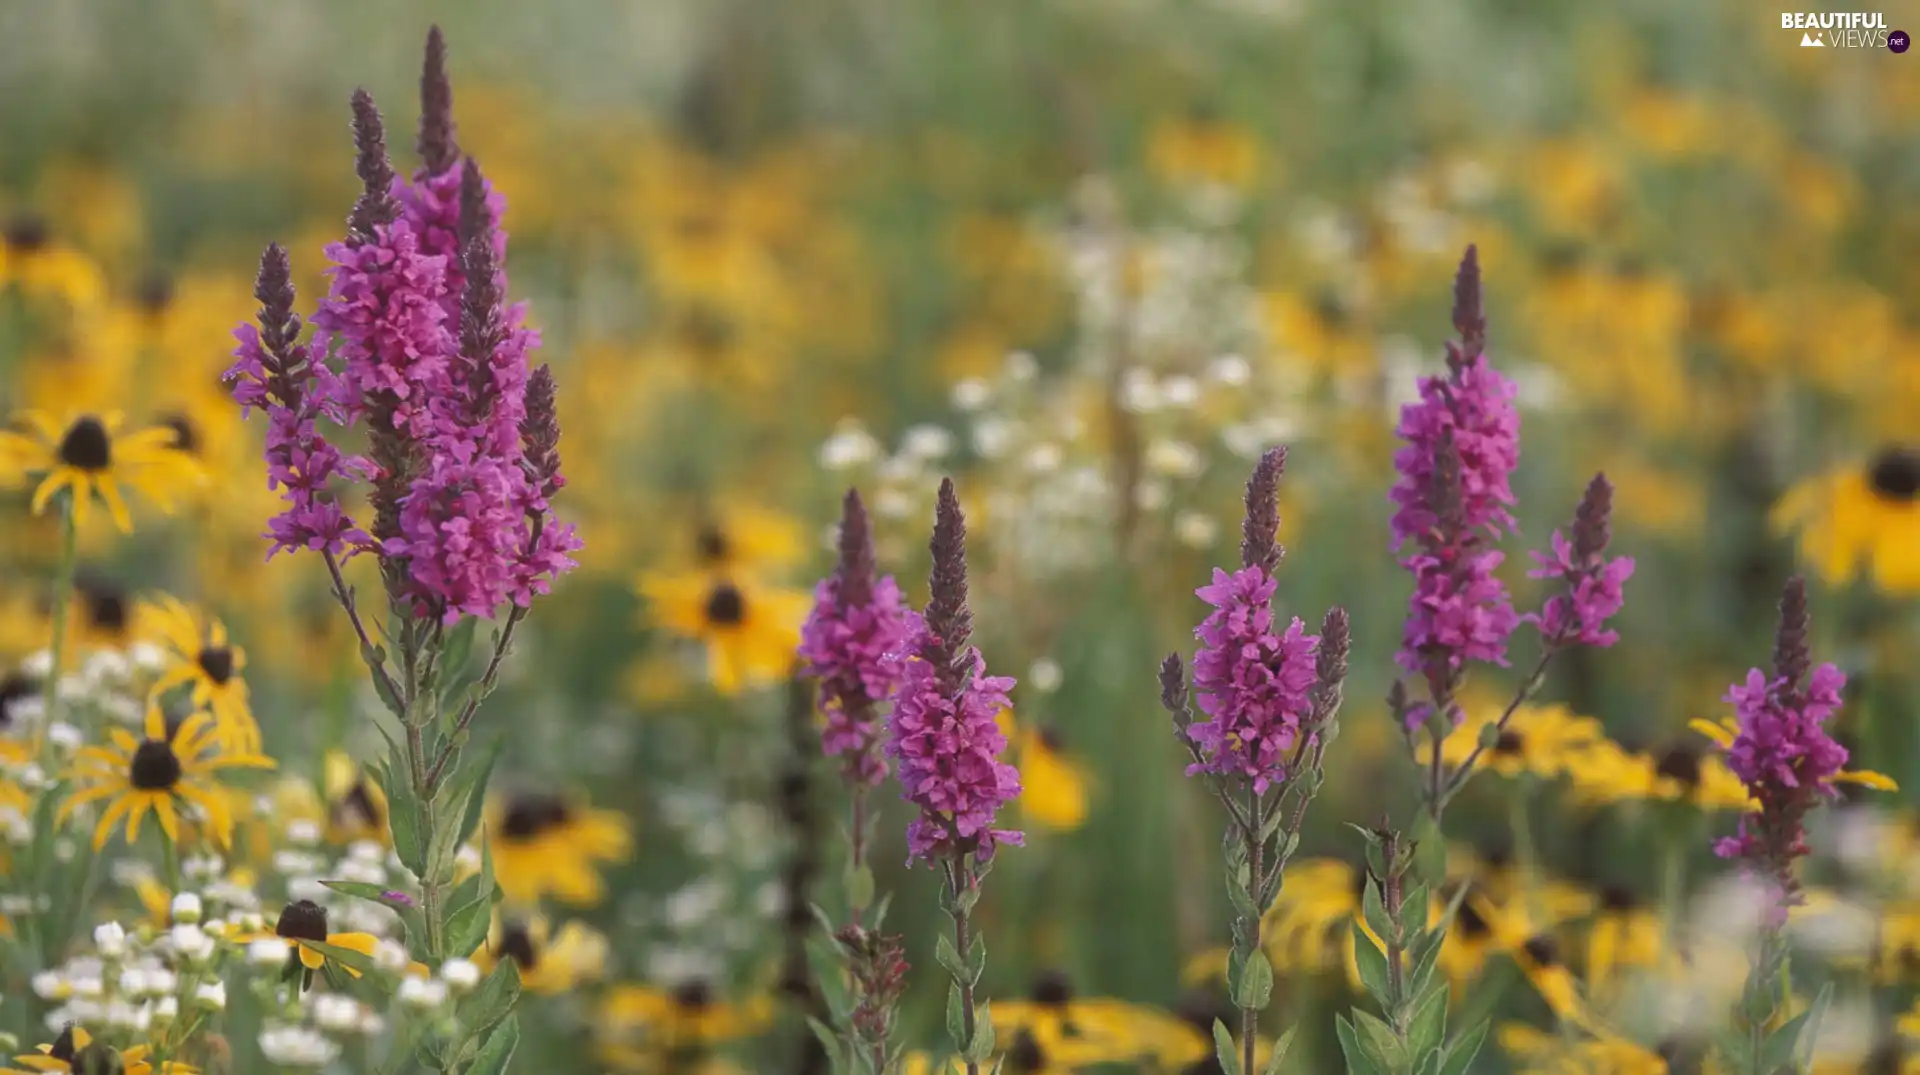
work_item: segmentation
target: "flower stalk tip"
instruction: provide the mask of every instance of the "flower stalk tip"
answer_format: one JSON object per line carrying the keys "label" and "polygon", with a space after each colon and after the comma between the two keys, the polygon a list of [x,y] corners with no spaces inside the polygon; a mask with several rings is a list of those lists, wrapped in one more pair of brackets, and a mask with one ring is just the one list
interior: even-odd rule
{"label": "flower stalk tip", "polygon": [[1272,448],[1263,453],[1249,478],[1246,488],[1241,555],[1243,568],[1259,567],[1270,575],[1275,572],[1284,556],[1285,550],[1278,542],[1278,487],[1285,468],[1288,450],[1282,446]]}
{"label": "flower stalk tip", "polygon": [[441,29],[435,24],[429,29],[425,44],[420,85],[421,115],[418,134],[417,149],[427,172],[434,175],[444,173],[459,157],[452,114],[452,90],[446,67],[446,45]]}
{"label": "flower stalk tip", "polygon": [[383,121],[370,93],[363,89],[356,89],[351,98],[352,124],[356,148],[356,173],[362,181],[363,191],[349,217],[349,242],[370,243],[377,239],[376,229],[395,220],[399,214],[399,205],[390,192],[395,178],[386,146]]}

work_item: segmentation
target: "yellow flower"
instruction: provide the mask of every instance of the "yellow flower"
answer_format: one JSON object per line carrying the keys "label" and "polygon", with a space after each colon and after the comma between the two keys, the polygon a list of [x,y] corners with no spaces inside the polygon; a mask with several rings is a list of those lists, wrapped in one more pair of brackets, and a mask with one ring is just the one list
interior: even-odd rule
{"label": "yellow flower", "polygon": [[131,517],[119,486],[124,482],[170,512],[174,493],[205,480],[204,471],[188,456],[173,447],[174,431],[162,426],[120,436],[123,417],[120,413],[70,415],[62,424],[43,412],[28,410],[19,416],[29,429],[27,434],[0,430],[0,486],[23,486],[30,474],[41,475],[30,502],[33,513],[40,514],[58,491],[70,490],[75,526],[85,526],[93,496],[98,495],[117,526],[124,532],[132,531]]}
{"label": "yellow flower", "polygon": [[1584,973],[1590,990],[1598,996],[1618,996],[1622,972],[1632,969],[1659,967],[1669,956],[1663,919],[1659,910],[1644,903],[1627,888],[1611,886],[1602,890],[1599,910],[1587,927]]}
{"label": "yellow flower", "polygon": [[[1526,773],[1547,780],[1557,779],[1577,763],[1587,748],[1604,736],[1598,720],[1577,715],[1563,705],[1527,706],[1517,709],[1491,747],[1481,753],[1476,765],[1511,778]],[[1458,768],[1477,747],[1483,729],[1498,719],[1500,709],[1487,706],[1470,706],[1463,724],[1442,742],[1442,759],[1450,766]],[[1430,757],[1432,746],[1425,748]]]}
{"label": "yellow flower", "polygon": [[585,982],[596,981],[604,975],[608,950],[606,937],[578,921],[569,921],[554,935],[547,920],[537,915],[525,919],[496,915],[486,944],[473,958],[484,971],[491,971],[498,961],[509,958],[517,965],[523,990],[547,995],[569,991]]}
{"label": "yellow flower", "polygon": [[773,1008],[765,997],[756,997],[735,1005],[717,998],[710,982],[694,978],[670,990],[631,984],[612,987],[601,1000],[596,1023],[602,1036],[600,1052],[605,1061],[625,1068],[650,1069],[660,1060],[698,1055],[714,1046],[755,1035],[768,1024]]}
{"label": "yellow flower", "polygon": [[802,527],[789,516],[745,503],[729,503],[704,511],[693,541],[695,558],[701,567],[714,572],[746,571],[751,572],[794,567],[803,561],[812,550]]}
{"label": "yellow flower", "polygon": [[97,309],[104,300],[106,291],[104,275],[98,265],[83,253],[54,240],[45,220],[37,215],[28,213],[14,216],[0,230],[0,292],[15,287],[28,297],[55,300],[77,313],[88,313]]}
{"label": "yellow flower", "polygon": [[1503,1023],[1495,1034],[1500,1047],[1516,1061],[1515,1070],[1523,1075],[1668,1075],[1669,1063],[1658,1053],[1609,1032],[1592,1035],[1570,1035],[1542,1030],[1525,1024]]}
{"label": "yellow flower", "polygon": [[91,1075],[96,1072],[116,1072],[122,1075],[154,1075],[156,1070],[162,1075],[195,1075],[197,1069],[185,1064],[168,1061],[156,1066],[147,1059],[150,1049],[145,1045],[136,1045],[117,1053],[102,1043],[96,1042],[84,1028],[68,1025],[54,1042],[39,1044],[36,1052],[15,1057],[20,1068],[0,1068],[0,1075],[26,1075],[30,1073],[71,1072],[77,1075]]}
{"label": "yellow flower", "polygon": [[1770,518],[1775,530],[1798,532],[1800,556],[1826,581],[1841,585],[1864,573],[1878,590],[1895,595],[1920,594],[1920,445],[1891,445],[1883,449],[1863,466],[1853,466],[1801,482],[1788,491],[1774,508]]}
{"label": "yellow flower", "polygon": [[361,767],[341,751],[328,751],[323,760],[323,788],[325,800],[325,830],[328,843],[345,844],[367,839],[385,845],[390,841],[386,795],[377,782],[369,779]]}
{"label": "yellow flower", "polygon": [[640,579],[640,592],[652,605],[656,623],[677,634],[703,643],[706,651],[709,677],[716,691],[731,695],[746,687],[784,679],[792,669],[799,638],[799,626],[807,607],[807,595],[796,591],[759,587],[742,576],[702,572],[668,575],[650,574]]}
{"label": "yellow flower", "polygon": [[547,895],[574,906],[592,906],[604,900],[605,886],[599,874],[599,864],[622,861],[631,853],[632,843],[627,820],[616,812],[585,808],[555,794],[519,793],[496,803],[487,830],[496,879],[507,899],[517,904],[532,904]]}
{"label": "yellow flower", "polygon": [[1208,107],[1194,107],[1186,116],[1165,118],[1155,125],[1149,136],[1147,154],[1151,168],[1161,180],[1174,184],[1211,184],[1243,190],[1250,188],[1259,176],[1261,157],[1258,139],[1249,129],[1215,115]]}
{"label": "yellow flower", "polygon": [[60,822],[83,804],[105,801],[107,805],[94,831],[94,849],[103,847],[116,825],[125,820],[128,843],[137,840],[142,819],[151,811],[169,840],[179,840],[180,803],[196,806],[203,812],[215,840],[222,848],[229,843],[234,819],[214,773],[233,767],[273,768],[272,759],[256,754],[214,754],[218,736],[211,716],[196,712],[172,730],[159,707],[149,705],[144,724],[144,740],[118,728],[110,729],[112,747],[82,746],[65,777],[78,785],[56,813]]}
{"label": "yellow flower", "polygon": [[1605,738],[1584,749],[1578,763],[1569,768],[1572,796],[1578,802],[1594,806],[1635,801],[1681,802],[1705,810],[1757,810],[1741,781],[1729,770],[1719,753],[1706,753],[1691,743],[1678,743],[1656,756],[1628,750]]}
{"label": "yellow flower", "polygon": [[[327,965],[329,956],[308,942],[314,942],[351,951],[372,958],[380,941],[373,935],[361,932],[331,933],[328,929],[328,910],[311,900],[294,900],[285,905],[271,932],[237,934],[228,939],[239,945],[276,938],[287,943],[286,978],[299,976],[302,991],[311,985],[313,973]],[[337,962],[338,969],[355,978],[361,977],[361,971]],[[408,971],[416,975],[427,973],[423,964],[412,963]]]}
{"label": "yellow flower", "polygon": [[1050,729],[1016,724],[1011,710],[1003,709],[996,717],[996,724],[1014,747],[1014,761],[1021,773],[1022,787],[1018,802],[1023,815],[1042,827],[1054,831],[1074,831],[1083,824],[1088,812],[1087,777],[1079,763],[1064,753],[1058,735]]}
{"label": "yellow flower", "polygon": [[1036,980],[1027,999],[996,1001],[990,1008],[997,1042],[1003,1047],[1008,1071],[1076,1071],[1089,1065],[1152,1062],[1158,1068],[1180,1071],[1212,1054],[1212,1042],[1187,1021],[1158,1009],[1110,998],[1077,998],[1065,974],[1047,971]]}
{"label": "yellow flower", "polygon": [[143,603],[139,610],[140,623],[163,642],[169,658],[168,667],[150,688],[150,697],[157,701],[176,686],[190,687],[192,704],[212,713],[221,749],[237,753],[257,753],[261,745],[259,728],[250,709],[247,684],[240,674],[247,665],[245,650],[231,644],[225,624],[217,618],[207,618],[204,625],[196,614],[171,595],[160,595],[155,601]]}
{"label": "yellow flower", "polygon": [[[1739,732],[1738,724],[1733,717],[1723,717],[1715,721],[1696,719],[1689,722],[1689,728],[1710,739],[1721,751],[1730,750]],[[1858,785],[1869,789],[1883,791],[1898,791],[1897,785],[1889,776],[1870,770],[1843,770],[1830,777],[1831,782]]]}

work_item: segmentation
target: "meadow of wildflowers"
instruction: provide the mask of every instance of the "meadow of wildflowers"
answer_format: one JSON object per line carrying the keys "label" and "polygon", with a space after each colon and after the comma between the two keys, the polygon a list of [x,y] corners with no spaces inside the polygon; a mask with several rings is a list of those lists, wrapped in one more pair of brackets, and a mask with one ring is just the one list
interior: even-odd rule
{"label": "meadow of wildflowers", "polygon": [[1916,58],[1884,46],[1812,48],[1752,4],[1083,0],[366,4],[77,1],[0,10],[0,1074],[371,1073],[1399,1075],[1877,1075],[1920,1071],[1920,290]]}

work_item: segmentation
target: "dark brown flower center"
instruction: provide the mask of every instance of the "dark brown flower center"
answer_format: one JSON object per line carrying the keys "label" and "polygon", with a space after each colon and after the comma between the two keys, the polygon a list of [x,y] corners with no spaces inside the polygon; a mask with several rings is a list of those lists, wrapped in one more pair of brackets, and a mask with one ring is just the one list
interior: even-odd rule
{"label": "dark brown flower center", "polygon": [[173,301],[175,291],[173,279],[164,272],[154,271],[145,275],[139,282],[135,291],[134,300],[141,310],[149,315],[156,316],[166,311]]}
{"label": "dark brown flower center", "polygon": [[196,427],[187,415],[175,413],[162,419],[161,424],[173,431],[172,448],[182,452],[191,454],[199,451],[200,439]]}
{"label": "dark brown flower center", "polygon": [[234,657],[231,649],[223,646],[209,646],[201,650],[197,658],[197,662],[204,673],[217,686],[224,686],[231,680],[234,670]]}
{"label": "dark brown flower center", "polygon": [[559,796],[541,793],[530,793],[517,796],[510,800],[504,815],[500,834],[509,839],[528,840],[566,824],[570,817],[570,809]]}
{"label": "dark brown flower center", "polygon": [[126,1068],[119,1055],[107,1046],[99,1042],[94,1042],[77,1051],[69,1063],[70,1071],[76,1075],[124,1075]]}
{"label": "dark brown flower center", "polygon": [[358,780],[330,806],[330,816],[336,826],[356,823],[367,825],[377,825],[381,823],[380,813],[363,778]]}
{"label": "dark brown flower center", "polygon": [[1490,926],[1470,902],[1462,902],[1456,913],[1456,921],[1462,937],[1469,940],[1483,938],[1491,933]]}
{"label": "dark brown flower center", "polygon": [[89,472],[105,471],[112,463],[111,441],[103,422],[89,415],[77,419],[67,430],[58,448],[58,458],[62,464]]}
{"label": "dark brown flower center", "polygon": [[731,551],[731,543],[726,533],[718,525],[709,524],[702,527],[696,537],[696,546],[700,559],[709,565],[721,563],[728,559]]}
{"label": "dark brown flower center", "polygon": [[697,1013],[705,1010],[715,1002],[711,983],[702,978],[695,978],[683,982],[672,991],[672,1000],[684,1013]]}
{"label": "dark brown flower center", "polygon": [[144,741],[135,749],[130,762],[128,780],[134,788],[146,791],[165,791],[177,786],[182,774],[181,764],[170,743],[164,740],[149,739]]}
{"label": "dark brown flower center", "polygon": [[1035,1004],[1048,1008],[1065,1009],[1071,1001],[1073,994],[1071,981],[1065,972],[1055,969],[1048,969],[1040,973],[1035,979],[1031,988],[1030,997]]}
{"label": "dark brown flower center", "polygon": [[523,972],[532,971],[540,960],[530,933],[524,923],[510,922],[503,926],[499,950],[500,955],[512,959]]}
{"label": "dark brown flower center", "polygon": [[1609,912],[1622,913],[1639,907],[1638,897],[1628,888],[1618,885],[1609,885],[1601,888],[1600,899],[1602,907]]}
{"label": "dark brown flower center", "polygon": [[68,1024],[63,1027],[62,1031],[50,1047],[48,1055],[51,1059],[70,1063],[74,1057],[76,1050],[74,1028],[72,1024]]}
{"label": "dark brown flower center", "polygon": [[1898,445],[1882,450],[1870,463],[1867,476],[1869,487],[1882,499],[1898,503],[1908,503],[1920,498],[1920,446]]}
{"label": "dark brown flower center", "polygon": [[312,901],[303,899],[287,903],[279,916],[274,931],[277,936],[291,940],[300,940],[326,942],[328,934],[328,914],[327,909]]}
{"label": "dark brown flower center", "polygon": [[686,346],[699,357],[708,358],[719,355],[732,345],[738,333],[734,324],[724,313],[701,305],[689,311],[682,319],[681,330]]}
{"label": "dark brown flower center", "polygon": [[1558,946],[1552,937],[1542,934],[1530,938],[1523,946],[1524,953],[1540,968],[1550,968],[1558,965],[1559,960]]}
{"label": "dark brown flower center", "polygon": [[32,253],[45,247],[51,239],[51,230],[46,220],[37,214],[30,212],[22,212],[10,218],[0,230],[0,238],[8,248],[20,253]]}
{"label": "dark brown flower center", "polygon": [[1523,735],[1519,731],[1508,729],[1500,732],[1492,749],[1493,754],[1507,756],[1519,756],[1523,751],[1525,743]]}
{"label": "dark brown flower center", "polygon": [[716,585],[709,593],[704,609],[707,622],[717,626],[737,626],[745,620],[746,606],[744,596],[736,586],[729,582],[723,582]]}
{"label": "dark brown flower center", "polygon": [[1690,790],[1699,786],[1701,779],[1701,758],[1697,752],[1686,746],[1675,746],[1660,757],[1656,764],[1657,775],[1674,779]]}
{"label": "dark brown flower center", "polygon": [[85,602],[89,625],[96,630],[115,634],[125,631],[129,624],[128,609],[124,591],[114,583],[99,579],[85,579],[76,585]]}
{"label": "dark brown flower center", "polygon": [[13,725],[15,717],[14,707],[23,700],[36,697],[42,692],[40,686],[23,674],[17,671],[8,673],[0,682],[0,732]]}
{"label": "dark brown flower center", "polygon": [[1033,1035],[1023,1029],[1017,1033],[1013,1042],[1006,1054],[1006,1068],[1009,1072],[1020,1073],[1036,1073],[1046,1070],[1047,1059],[1043,1050]]}

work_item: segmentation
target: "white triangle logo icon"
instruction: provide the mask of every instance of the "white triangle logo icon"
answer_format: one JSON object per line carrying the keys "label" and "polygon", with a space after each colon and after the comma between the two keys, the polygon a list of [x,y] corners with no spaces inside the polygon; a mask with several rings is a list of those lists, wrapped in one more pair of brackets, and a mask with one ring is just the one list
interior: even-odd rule
{"label": "white triangle logo icon", "polygon": [[1825,47],[1823,40],[1808,33],[1803,33],[1803,39],[1801,43],[1801,47]]}

